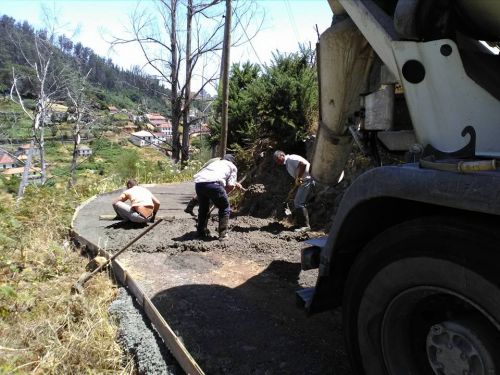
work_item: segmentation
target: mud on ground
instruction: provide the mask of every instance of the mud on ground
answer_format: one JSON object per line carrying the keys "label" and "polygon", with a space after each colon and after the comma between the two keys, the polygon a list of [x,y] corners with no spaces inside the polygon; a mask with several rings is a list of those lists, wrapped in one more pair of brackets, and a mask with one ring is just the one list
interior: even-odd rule
{"label": "mud on ground", "polygon": [[[229,239],[221,243],[217,238],[217,216],[213,215],[208,226],[214,236],[205,240],[196,239],[195,220],[191,218],[167,219],[136,243],[125,257],[124,262],[133,262],[145,279],[150,275],[161,273],[160,280],[142,285],[152,293],[151,299],[176,333],[181,337],[191,354],[207,374],[279,374],[286,373],[319,374],[334,373],[338,375],[350,373],[343,348],[340,315],[338,311],[308,317],[295,303],[295,291],[303,287],[315,286],[317,271],[300,272],[300,249],[304,246],[301,241],[323,234],[318,232],[296,233],[285,223],[269,218],[258,218],[244,215],[231,218]],[[122,227],[118,224],[105,229],[114,246],[107,249],[112,252],[129,242],[143,229],[139,227]]]}
{"label": "mud on ground", "polygon": [[[300,252],[304,240],[325,235],[323,230],[331,225],[332,213],[341,190],[340,185],[333,189],[318,184],[315,197],[309,207],[313,232],[295,233],[285,213],[288,192],[293,182],[284,169],[273,166],[271,157],[260,164],[254,176],[249,176],[245,184],[248,190],[235,207],[235,211],[229,222],[230,228],[229,239],[223,242],[217,240],[217,216],[215,210],[208,226],[214,237],[203,240],[196,238],[195,220],[182,211],[192,194],[192,184],[183,184],[155,187],[154,191],[162,203],[160,213],[166,219],[119,257],[120,262],[129,270],[178,336],[183,340],[187,349],[207,374],[327,374],[346,375],[351,374],[344,348],[341,327],[341,315],[339,310],[307,317],[304,311],[297,307],[295,293],[298,289],[315,286],[317,270],[301,272],[300,267]],[[118,251],[145,228],[119,222],[99,223],[95,236],[111,252]],[[89,204],[80,214],[80,227],[86,232],[97,211],[104,213],[103,202],[108,202],[114,193]]]}

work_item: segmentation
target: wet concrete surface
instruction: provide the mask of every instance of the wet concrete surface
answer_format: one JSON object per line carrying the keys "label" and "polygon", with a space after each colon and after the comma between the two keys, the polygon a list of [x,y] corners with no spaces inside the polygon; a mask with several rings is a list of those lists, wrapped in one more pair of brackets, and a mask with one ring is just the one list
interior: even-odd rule
{"label": "wet concrete surface", "polygon": [[[303,240],[323,234],[315,233],[296,234],[285,225],[271,218],[258,218],[250,216],[237,216],[230,218],[230,238],[222,243],[214,237],[202,241],[195,237],[195,220],[182,211],[195,191],[192,183],[151,186],[150,189],[161,201],[160,215],[168,218],[117,258],[140,285],[204,371],[209,374],[350,374],[342,341],[340,311],[335,311],[307,317],[295,304],[295,290],[315,285],[316,270],[300,272],[300,252]],[[100,214],[112,214],[111,200],[121,192],[100,195],[79,209],[74,222],[74,230],[86,239],[114,253],[141,232],[145,227],[127,226],[119,222],[98,220]],[[212,233],[216,233],[217,222],[215,214],[208,224]]]}

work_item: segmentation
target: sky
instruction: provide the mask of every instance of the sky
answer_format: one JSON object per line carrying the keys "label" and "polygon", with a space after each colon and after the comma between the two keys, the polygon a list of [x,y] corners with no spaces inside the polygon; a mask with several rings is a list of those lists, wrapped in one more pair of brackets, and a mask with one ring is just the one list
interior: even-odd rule
{"label": "sky", "polygon": [[[5,14],[14,18],[18,21],[27,21],[36,28],[44,27],[42,7],[45,7],[58,17],[58,22],[61,26],[59,30],[71,38],[74,42],[79,41],[99,55],[111,58],[115,64],[127,69],[134,65],[143,66],[145,61],[137,46],[128,45],[110,50],[109,40],[111,35],[120,36],[125,35],[130,26],[129,16],[137,6],[138,0],[0,0],[0,14]],[[297,52],[299,43],[311,44],[313,48],[317,40],[316,24],[320,34],[331,25],[332,13],[327,0],[257,0],[258,18],[265,13],[264,22],[259,33],[251,42],[237,48],[233,48],[230,53],[232,63],[249,61],[260,64],[269,64],[275,50],[286,53]],[[142,0],[141,5],[149,6],[153,4],[152,0]]]}

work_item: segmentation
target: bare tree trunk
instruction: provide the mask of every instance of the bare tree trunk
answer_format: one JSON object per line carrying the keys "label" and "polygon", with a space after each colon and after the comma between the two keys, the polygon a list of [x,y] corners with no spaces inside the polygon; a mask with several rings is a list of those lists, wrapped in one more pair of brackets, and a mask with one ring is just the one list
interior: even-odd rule
{"label": "bare tree trunk", "polygon": [[[44,131],[45,127],[45,122],[47,114],[47,108],[49,104],[49,100],[47,95],[46,88],[48,84],[47,79],[49,67],[52,59],[49,57],[44,64],[40,65],[39,71],[37,68],[37,76],[40,83],[40,92],[36,108],[37,116],[39,115],[38,122],[34,122],[35,135],[37,130],[39,134],[38,142],[39,144],[41,175],[41,183],[44,184],[46,180],[46,172],[45,149]],[[38,50],[39,55],[42,53]],[[36,63],[34,67],[37,67]]]}
{"label": "bare tree trunk", "polygon": [[191,35],[192,29],[193,7],[192,0],[188,0],[187,10],[186,47],[185,57],[186,59],[186,75],[184,97],[183,123],[182,146],[182,162],[187,162],[189,159],[189,134],[190,126],[189,122],[190,102],[191,80],[191,62],[192,64],[191,55]]}
{"label": "bare tree trunk", "polygon": [[27,157],[24,168],[23,173],[19,187],[18,192],[18,199],[22,198],[27,185],[28,185],[29,179],[29,173],[31,168],[33,152],[34,148],[35,142],[34,136],[33,136],[30,143],[30,147],[28,151]]}
{"label": "bare tree trunk", "polygon": [[73,147],[72,158],[70,168],[70,175],[71,177],[69,182],[68,183],[68,187],[73,187],[76,183],[76,176],[77,148],[80,142],[80,125],[79,127],[80,119],[80,113],[78,113],[74,131],[73,136]]}
{"label": "bare tree trunk", "polygon": [[178,68],[178,55],[177,34],[176,29],[177,23],[176,19],[177,11],[177,0],[171,0],[171,30],[170,34],[171,52],[171,97],[172,119],[172,158],[176,163],[179,159],[180,148],[179,135],[179,124],[182,104],[178,92],[179,75]]}
{"label": "bare tree trunk", "polygon": [[[156,17],[150,16],[149,11],[137,8],[132,15],[132,38],[125,38],[114,37],[113,45],[132,43],[138,43],[149,66],[166,82],[170,85],[170,96],[172,128],[172,158],[176,163],[180,159],[185,160],[189,159],[189,132],[190,122],[188,117],[191,101],[209,85],[214,84],[218,79],[219,72],[211,66],[207,77],[203,77],[202,87],[198,88],[195,93],[191,95],[193,73],[198,69],[198,64],[205,55],[215,57],[222,47],[222,40],[221,33],[224,27],[223,16],[224,12],[219,5],[223,4],[223,0],[157,0],[159,5],[157,14],[161,17],[162,27],[158,27]],[[249,36],[247,31],[248,27],[255,23],[255,19],[251,0],[242,0],[235,9],[235,15],[241,10],[247,22],[242,22],[242,17],[238,17],[237,26],[243,30],[244,35],[248,41],[256,34]],[[182,5],[188,8],[188,18],[187,45],[178,39],[177,26],[177,14]],[[186,50],[186,77],[180,80],[180,66]],[[179,134],[181,123],[183,124],[182,139]],[[243,37],[242,33],[239,38],[235,38],[236,45]]]}
{"label": "bare tree trunk", "polygon": [[[45,150],[45,146],[44,133],[45,127],[43,124],[40,128],[39,145],[40,162],[41,170],[41,185],[45,184],[46,180],[46,167]],[[42,121],[46,120],[45,119],[45,109],[42,113]]]}
{"label": "bare tree trunk", "polygon": [[222,83],[222,111],[221,128],[220,151],[220,155],[222,158],[226,154],[228,126],[228,113],[229,75],[230,49],[230,45],[231,15],[232,11],[231,6],[231,0],[226,0],[226,14],[224,34],[223,56],[223,60],[222,64],[223,68]]}

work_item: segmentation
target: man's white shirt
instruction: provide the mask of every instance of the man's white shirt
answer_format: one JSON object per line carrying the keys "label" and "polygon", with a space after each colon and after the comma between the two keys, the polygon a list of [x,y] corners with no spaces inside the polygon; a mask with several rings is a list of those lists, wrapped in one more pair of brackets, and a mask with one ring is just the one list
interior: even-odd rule
{"label": "man's white shirt", "polygon": [[300,162],[305,163],[306,167],[305,171],[302,177],[304,179],[306,179],[310,177],[309,171],[310,167],[310,163],[304,158],[298,155],[294,154],[289,154],[291,155],[285,155],[285,159],[284,161],[287,171],[292,177],[292,178],[296,178],[297,169]]}
{"label": "man's white shirt", "polygon": [[235,186],[237,179],[237,170],[236,166],[232,163],[226,160],[218,160],[211,163],[207,166],[194,175],[194,183],[211,182],[217,182],[224,186],[228,185],[231,186]]}

